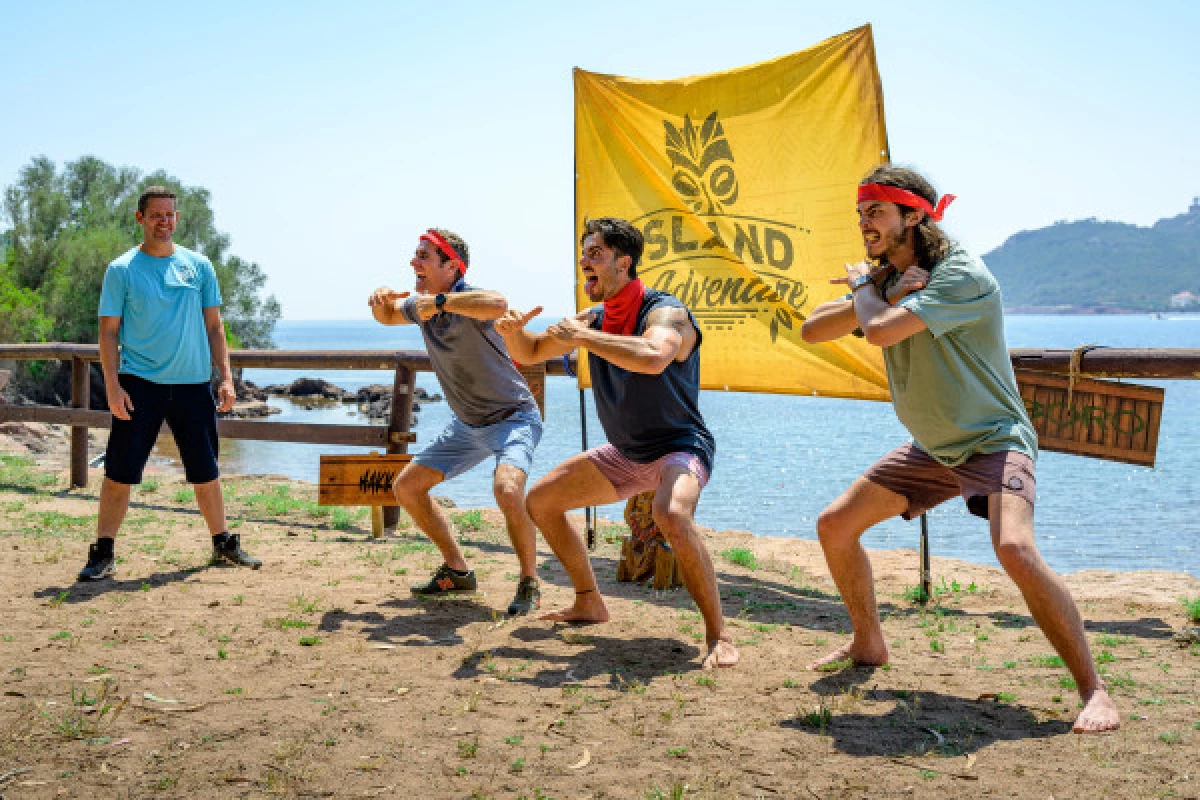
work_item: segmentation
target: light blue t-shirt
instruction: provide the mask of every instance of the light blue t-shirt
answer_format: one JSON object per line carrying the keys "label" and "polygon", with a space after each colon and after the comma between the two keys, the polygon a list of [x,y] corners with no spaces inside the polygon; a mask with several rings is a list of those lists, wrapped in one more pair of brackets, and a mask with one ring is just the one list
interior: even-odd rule
{"label": "light blue t-shirt", "polygon": [[209,260],[202,255],[176,245],[175,252],[166,258],[150,256],[135,247],[113,261],[105,273],[99,305],[99,317],[121,317],[119,340],[121,351],[119,371],[161,384],[191,384],[208,382],[211,374],[211,356],[202,309],[222,305],[215,272]]}

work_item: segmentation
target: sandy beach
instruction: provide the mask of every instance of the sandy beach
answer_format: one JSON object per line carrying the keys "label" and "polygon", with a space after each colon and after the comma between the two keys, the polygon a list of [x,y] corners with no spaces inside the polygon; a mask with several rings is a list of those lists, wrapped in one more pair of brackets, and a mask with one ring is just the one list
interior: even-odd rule
{"label": "sandy beach", "polygon": [[[743,663],[718,673],[700,671],[703,625],[686,593],[614,582],[622,525],[603,525],[593,559],[614,619],[605,625],[574,627],[503,615],[518,577],[498,510],[450,510],[480,581],[479,593],[441,601],[416,600],[406,588],[438,566],[436,550],[402,518],[399,531],[372,541],[366,510],[319,508],[314,486],[274,476],[229,476],[224,482],[232,529],[265,564],[259,572],[208,566],[208,537],[182,475],[161,467],[139,488],[118,544],[118,576],[95,585],[74,583],[94,534],[98,470],[85,490],[67,490],[64,433],[38,428],[42,435],[0,436],[0,516],[6,557],[0,565],[0,793],[4,798],[141,797],[717,798],[998,797],[1200,797],[1200,645],[1180,598],[1200,596],[1200,580],[1179,573],[1087,571],[1068,575],[1096,658],[1122,713],[1121,731],[1090,738],[1069,733],[1079,703],[1071,681],[1005,574],[994,568],[934,557],[936,600],[926,608],[912,602],[918,560],[912,550],[871,552],[893,662],[888,667],[806,672],[803,665],[845,641],[848,622],[816,542],[756,537],[750,532],[704,530]],[[566,603],[572,591],[544,542],[539,550],[545,609]]]}

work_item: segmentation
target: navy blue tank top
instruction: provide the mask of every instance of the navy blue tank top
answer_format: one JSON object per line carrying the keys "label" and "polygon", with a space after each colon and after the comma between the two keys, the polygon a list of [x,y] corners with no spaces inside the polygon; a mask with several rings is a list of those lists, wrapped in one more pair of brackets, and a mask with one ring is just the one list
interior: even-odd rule
{"label": "navy blue tank top", "polygon": [[[701,333],[689,310],[688,316],[697,333],[696,345],[683,362],[672,361],[661,374],[653,375],[628,371],[609,362],[589,351],[589,365],[597,414],[609,441],[625,457],[637,463],[648,463],[674,452],[688,452],[697,455],[711,475],[715,456],[715,442],[698,409],[699,376]],[[673,306],[688,310],[683,303],[670,294],[647,287],[633,333],[640,336],[645,332],[647,317],[654,309]],[[597,307],[591,327],[597,330],[602,328],[603,306]]]}

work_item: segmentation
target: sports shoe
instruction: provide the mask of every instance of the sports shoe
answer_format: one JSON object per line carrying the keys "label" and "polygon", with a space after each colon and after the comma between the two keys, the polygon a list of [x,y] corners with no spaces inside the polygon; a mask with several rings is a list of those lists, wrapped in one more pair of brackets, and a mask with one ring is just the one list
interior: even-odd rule
{"label": "sports shoe", "polygon": [[410,586],[410,590],[413,594],[425,596],[432,596],[456,592],[476,591],[477,587],[476,575],[473,570],[461,575],[450,568],[446,564],[442,564],[434,573],[428,583]]}
{"label": "sports shoe", "polygon": [[219,543],[214,536],[212,559],[212,564],[228,564],[259,569],[262,565],[262,561],[246,553],[240,546],[240,534],[226,534],[224,541]]}
{"label": "sports shoe", "polygon": [[115,559],[111,548],[103,552],[98,542],[93,542],[89,547],[89,553],[86,565],[78,574],[77,581],[94,581],[109,577],[115,574]]}
{"label": "sports shoe", "polygon": [[538,578],[531,576],[521,578],[514,598],[508,607],[507,612],[511,616],[529,613],[540,608],[540,590]]}

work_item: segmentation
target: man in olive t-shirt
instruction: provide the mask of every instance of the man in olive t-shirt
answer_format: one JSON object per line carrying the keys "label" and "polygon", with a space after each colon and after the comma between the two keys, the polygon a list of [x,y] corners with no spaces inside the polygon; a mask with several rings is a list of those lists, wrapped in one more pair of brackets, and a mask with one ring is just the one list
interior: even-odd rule
{"label": "man in olive t-shirt", "polygon": [[889,656],[876,605],[870,561],[859,540],[868,528],[896,515],[909,519],[957,495],[963,496],[971,513],[988,519],[997,558],[1023,594],[1033,616],[1073,676],[1084,706],[1073,727],[1079,733],[1117,729],[1120,718],[1094,667],[1078,611],[1064,583],[1043,560],[1034,543],[1033,518],[1037,440],[1018,391],[1004,337],[1001,292],[984,265],[950,242],[936,224],[953,196],[938,197],[931,184],[912,170],[885,165],[872,172],[858,187],[859,224],[869,260],[845,267],[852,295],[817,306],[801,330],[806,343],[826,342],[854,332],[882,348],[894,409],[914,440],[884,456],[821,513],[817,525],[820,543],[853,625],[853,640],[810,666],[814,668],[845,659],[868,665],[884,665]]}

